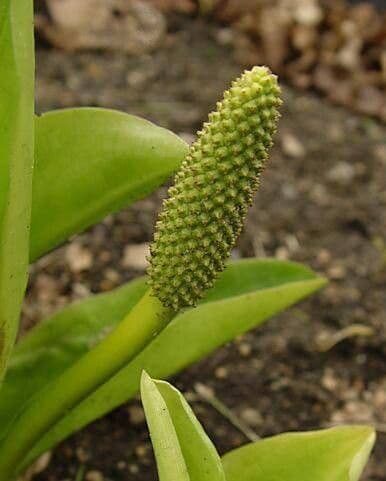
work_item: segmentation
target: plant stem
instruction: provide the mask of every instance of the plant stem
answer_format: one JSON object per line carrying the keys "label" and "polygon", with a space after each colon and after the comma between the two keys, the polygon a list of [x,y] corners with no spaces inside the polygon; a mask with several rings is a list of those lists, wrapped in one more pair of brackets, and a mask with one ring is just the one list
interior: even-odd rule
{"label": "plant stem", "polygon": [[51,428],[59,419],[117,372],[137,355],[167,324],[171,318],[172,312],[162,306],[159,300],[151,294],[150,289],[116,328],[99,344],[82,357],[55,380],[35,395],[15,422],[11,430],[0,447],[0,481],[10,481],[16,474],[21,462],[39,438]]}

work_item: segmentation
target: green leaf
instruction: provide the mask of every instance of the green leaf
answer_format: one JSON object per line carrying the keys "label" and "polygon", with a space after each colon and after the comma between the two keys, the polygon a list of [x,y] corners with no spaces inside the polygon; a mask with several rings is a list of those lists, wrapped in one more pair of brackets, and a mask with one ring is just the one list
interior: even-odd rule
{"label": "green leaf", "polygon": [[33,189],[30,257],[32,261],[55,247],[73,235],[82,231],[111,213],[118,210],[147,195],[160,185],[176,170],[187,153],[188,147],[184,141],[169,131],[140,118],[117,111],[95,108],[77,108],[50,112],[36,118],[35,167],[33,181]]}
{"label": "green leaf", "polygon": [[[304,266],[295,263],[272,260],[249,259],[231,263],[202,303],[197,308],[188,310],[176,316],[168,326],[136,359],[76,408],[44,437],[36,447],[29,460],[95,419],[103,415],[134,396],[138,390],[141,371],[145,368],[153,377],[164,378],[176,373],[242,333],[259,325],[272,316],[322,287],[326,282]],[[38,389],[61,372],[91,347],[103,334],[100,329],[109,330],[119,321],[146,290],[144,279],[135,281],[135,291],[130,284],[108,294],[99,295],[66,309],[33,330],[17,346],[0,398],[0,437],[4,435],[13,418],[21,409],[33,392],[34,386]],[[46,366],[55,365],[52,371]],[[22,400],[19,392],[23,392]]]}
{"label": "green leaf", "polygon": [[358,481],[374,444],[375,440],[375,434],[373,428],[365,426],[346,426],[311,432],[282,434],[253,443],[227,453],[223,458],[223,465],[227,481]]}
{"label": "green leaf", "polygon": [[154,381],[143,371],[141,379],[141,395],[155,453],[160,481],[225,481],[224,473],[219,455],[189,406],[180,392],[168,383],[161,381]]}
{"label": "green leaf", "polygon": [[101,340],[104,335],[138,302],[147,289],[143,278],[126,284],[120,288],[106,294],[97,295],[73,304],[36,327],[16,345],[9,364],[9,368],[0,393],[0,439],[2,438],[14,419],[31,396],[55,378]]}
{"label": "green leaf", "polygon": [[155,452],[159,477],[160,481],[190,481],[190,477],[174,425],[166,403],[154,382],[146,375],[141,379],[141,391],[142,399],[151,436],[153,447]]}
{"label": "green leaf", "polygon": [[33,16],[32,0],[1,0],[0,5],[0,182],[0,384],[17,333],[21,304],[24,294],[27,277],[31,201],[34,134],[34,61]]}

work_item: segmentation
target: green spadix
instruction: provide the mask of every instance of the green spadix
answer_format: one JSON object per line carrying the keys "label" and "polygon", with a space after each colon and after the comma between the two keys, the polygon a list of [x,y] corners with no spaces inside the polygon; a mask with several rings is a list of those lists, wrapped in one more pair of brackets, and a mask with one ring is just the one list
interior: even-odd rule
{"label": "green spadix", "polygon": [[278,108],[281,103],[280,92],[276,77],[265,67],[255,67],[233,82],[231,88],[224,93],[223,101],[217,103],[217,110],[209,114],[209,121],[204,125],[175,178],[174,186],[170,188],[157,224],[151,251],[149,272],[152,291],[164,306],[177,311],[183,307],[195,305],[213,284],[218,274],[222,271],[243,226],[248,207],[258,186],[260,174],[265,164],[279,117]]}

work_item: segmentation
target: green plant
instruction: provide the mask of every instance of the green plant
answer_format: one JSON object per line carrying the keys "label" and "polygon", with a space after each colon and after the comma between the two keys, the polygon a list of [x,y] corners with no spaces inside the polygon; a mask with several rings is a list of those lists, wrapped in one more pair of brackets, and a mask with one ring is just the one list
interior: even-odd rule
{"label": "green plant", "polygon": [[144,372],[141,381],[141,396],[155,453],[160,481],[341,481],[358,481],[375,441],[375,432],[370,426],[346,426],[302,433],[288,433],[260,440],[227,453],[221,458],[181,393],[167,382],[161,381],[154,381]]}
{"label": "green plant", "polygon": [[[146,121],[123,113],[100,109],[72,109],[48,113],[40,117],[33,116],[33,12],[31,0],[4,0],[0,5],[0,65],[2,73],[0,96],[0,377],[8,369],[0,391],[0,481],[10,481],[40,454],[73,432],[133,396],[138,390],[141,370],[145,367],[152,375],[169,376],[247,330],[252,328],[323,286],[325,281],[303,266],[289,262],[248,260],[231,263],[223,273],[225,263],[239,233],[271,144],[280,100],[276,78],[264,67],[255,68],[235,81],[191,148],[175,135]],[[33,261],[65,240],[111,213],[146,195],[167,179],[182,164],[158,222],[150,262],[150,280],[138,279],[108,294],[97,296],[70,306],[35,328],[13,348],[25,284],[28,260]]]}

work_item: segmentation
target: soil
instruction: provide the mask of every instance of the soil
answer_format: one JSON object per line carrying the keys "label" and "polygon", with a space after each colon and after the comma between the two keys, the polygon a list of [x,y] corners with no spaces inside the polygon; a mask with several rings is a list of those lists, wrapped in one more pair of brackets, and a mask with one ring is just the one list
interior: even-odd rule
{"label": "soil", "polygon": [[[217,398],[261,437],[285,431],[312,429],[343,422],[372,422],[379,430],[378,441],[364,480],[380,481],[386,478],[386,307],[386,128],[370,120],[332,106],[312,95],[284,88],[285,102],[279,135],[260,190],[235,255],[242,256],[272,256],[304,262],[329,278],[330,284],[320,293],[225,347],[172,380],[188,397],[197,415],[221,453],[246,443],[245,435],[196,393],[197,382],[212,388]],[[229,82],[241,71],[226,40],[233,33],[199,19],[169,18],[169,31],[165,40],[152,54],[136,57],[104,52],[71,54],[41,46],[38,53],[38,111],[78,105],[93,105],[117,108],[143,116],[184,136],[190,140]],[[144,267],[124,260],[129,246],[150,242],[154,221],[166,188],[162,188],[156,194],[109,218],[43,259],[32,267],[24,318],[25,328],[74,299],[96,292],[108,290],[141,273]],[[89,480],[144,481],[157,479],[151,447],[140,403],[136,400],[125,405],[70,438],[55,449],[47,469],[34,479],[38,481]],[[352,336],[333,344],[343,327],[354,333],[353,323],[373,328],[372,336]]]}

